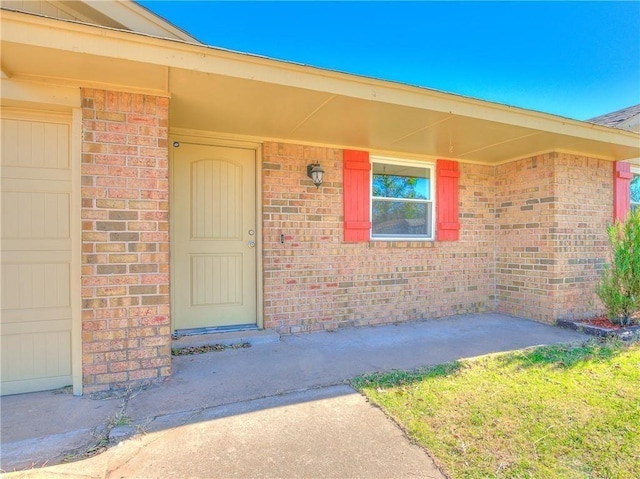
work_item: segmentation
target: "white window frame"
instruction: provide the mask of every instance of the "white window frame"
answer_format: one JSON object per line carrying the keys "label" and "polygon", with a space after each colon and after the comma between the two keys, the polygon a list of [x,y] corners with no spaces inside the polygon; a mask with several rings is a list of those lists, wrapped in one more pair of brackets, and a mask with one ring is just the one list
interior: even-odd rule
{"label": "white window frame", "polygon": [[[629,191],[630,205],[630,210],[632,210],[635,208],[640,208],[640,202],[635,202],[631,201],[631,195]],[[640,167],[632,167],[631,170],[633,177],[640,177]],[[631,186],[631,181],[629,184],[629,189]]]}
{"label": "white window frame", "polygon": [[[370,193],[370,210],[371,226],[370,237],[372,241],[435,241],[436,234],[435,227],[436,205],[436,167],[435,162],[376,156],[370,156],[371,172],[369,182],[371,190]],[[425,168],[429,170],[429,186],[430,200],[409,200],[415,202],[423,202],[431,204],[431,211],[430,226],[431,236],[400,235],[396,236],[386,235],[382,236],[373,234],[373,187],[374,163]]]}

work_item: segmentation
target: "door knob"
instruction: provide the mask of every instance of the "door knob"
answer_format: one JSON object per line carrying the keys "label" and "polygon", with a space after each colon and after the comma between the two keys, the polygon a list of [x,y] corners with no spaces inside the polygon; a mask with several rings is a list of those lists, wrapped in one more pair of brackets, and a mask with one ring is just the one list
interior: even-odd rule
{"label": "door knob", "polygon": [[256,243],[252,241],[248,243],[249,247],[254,248]]}

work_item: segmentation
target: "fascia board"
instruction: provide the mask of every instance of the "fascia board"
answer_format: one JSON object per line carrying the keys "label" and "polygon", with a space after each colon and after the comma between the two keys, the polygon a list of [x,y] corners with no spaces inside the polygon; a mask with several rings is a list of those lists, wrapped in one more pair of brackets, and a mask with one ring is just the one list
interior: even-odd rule
{"label": "fascia board", "polygon": [[46,84],[41,84],[17,81],[9,78],[2,78],[0,81],[0,89],[2,92],[2,101],[19,101],[25,103],[34,103],[45,104],[53,106],[76,107],[80,107],[81,103],[80,91],[77,88]]}
{"label": "fascia board", "polygon": [[157,36],[173,38],[185,41],[191,43],[200,43],[199,41],[174,25],[150,11],[134,2],[129,1],[105,2],[89,2],[90,6],[97,11],[111,18],[134,32],[149,33],[157,33]]}

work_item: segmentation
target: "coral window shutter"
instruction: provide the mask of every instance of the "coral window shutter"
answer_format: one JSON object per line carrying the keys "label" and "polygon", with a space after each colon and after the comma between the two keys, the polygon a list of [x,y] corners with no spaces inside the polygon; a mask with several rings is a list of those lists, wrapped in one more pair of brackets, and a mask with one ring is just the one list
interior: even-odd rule
{"label": "coral window shutter", "polygon": [[631,165],[629,163],[617,161],[613,164],[614,182],[613,188],[614,198],[614,219],[619,220],[623,220],[626,216],[630,209],[630,182],[633,176],[630,169]]}
{"label": "coral window shutter", "polygon": [[459,198],[458,186],[459,184],[459,177],[458,162],[449,160],[438,160],[436,166],[436,173],[437,181],[436,190],[437,194],[436,199],[437,241],[458,241],[460,226],[459,219],[459,208],[458,204]]}
{"label": "coral window shutter", "polygon": [[344,150],[343,155],[344,216],[344,242],[356,242],[369,241],[371,228],[370,211],[370,172],[371,168],[368,152],[362,151]]}

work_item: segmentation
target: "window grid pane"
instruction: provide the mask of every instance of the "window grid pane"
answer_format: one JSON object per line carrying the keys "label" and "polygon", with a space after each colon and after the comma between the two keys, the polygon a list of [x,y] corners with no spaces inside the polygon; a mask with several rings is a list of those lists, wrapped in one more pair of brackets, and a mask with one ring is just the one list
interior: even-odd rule
{"label": "window grid pane", "polygon": [[383,198],[427,199],[430,199],[430,187],[429,180],[423,177],[421,178],[381,174],[374,174],[372,191],[374,197]]}
{"label": "window grid pane", "polygon": [[431,202],[419,201],[407,201],[374,199],[373,204],[373,236],[388,236],[393,237],[408,236],[431,237],[431,216],[432,206]]}

